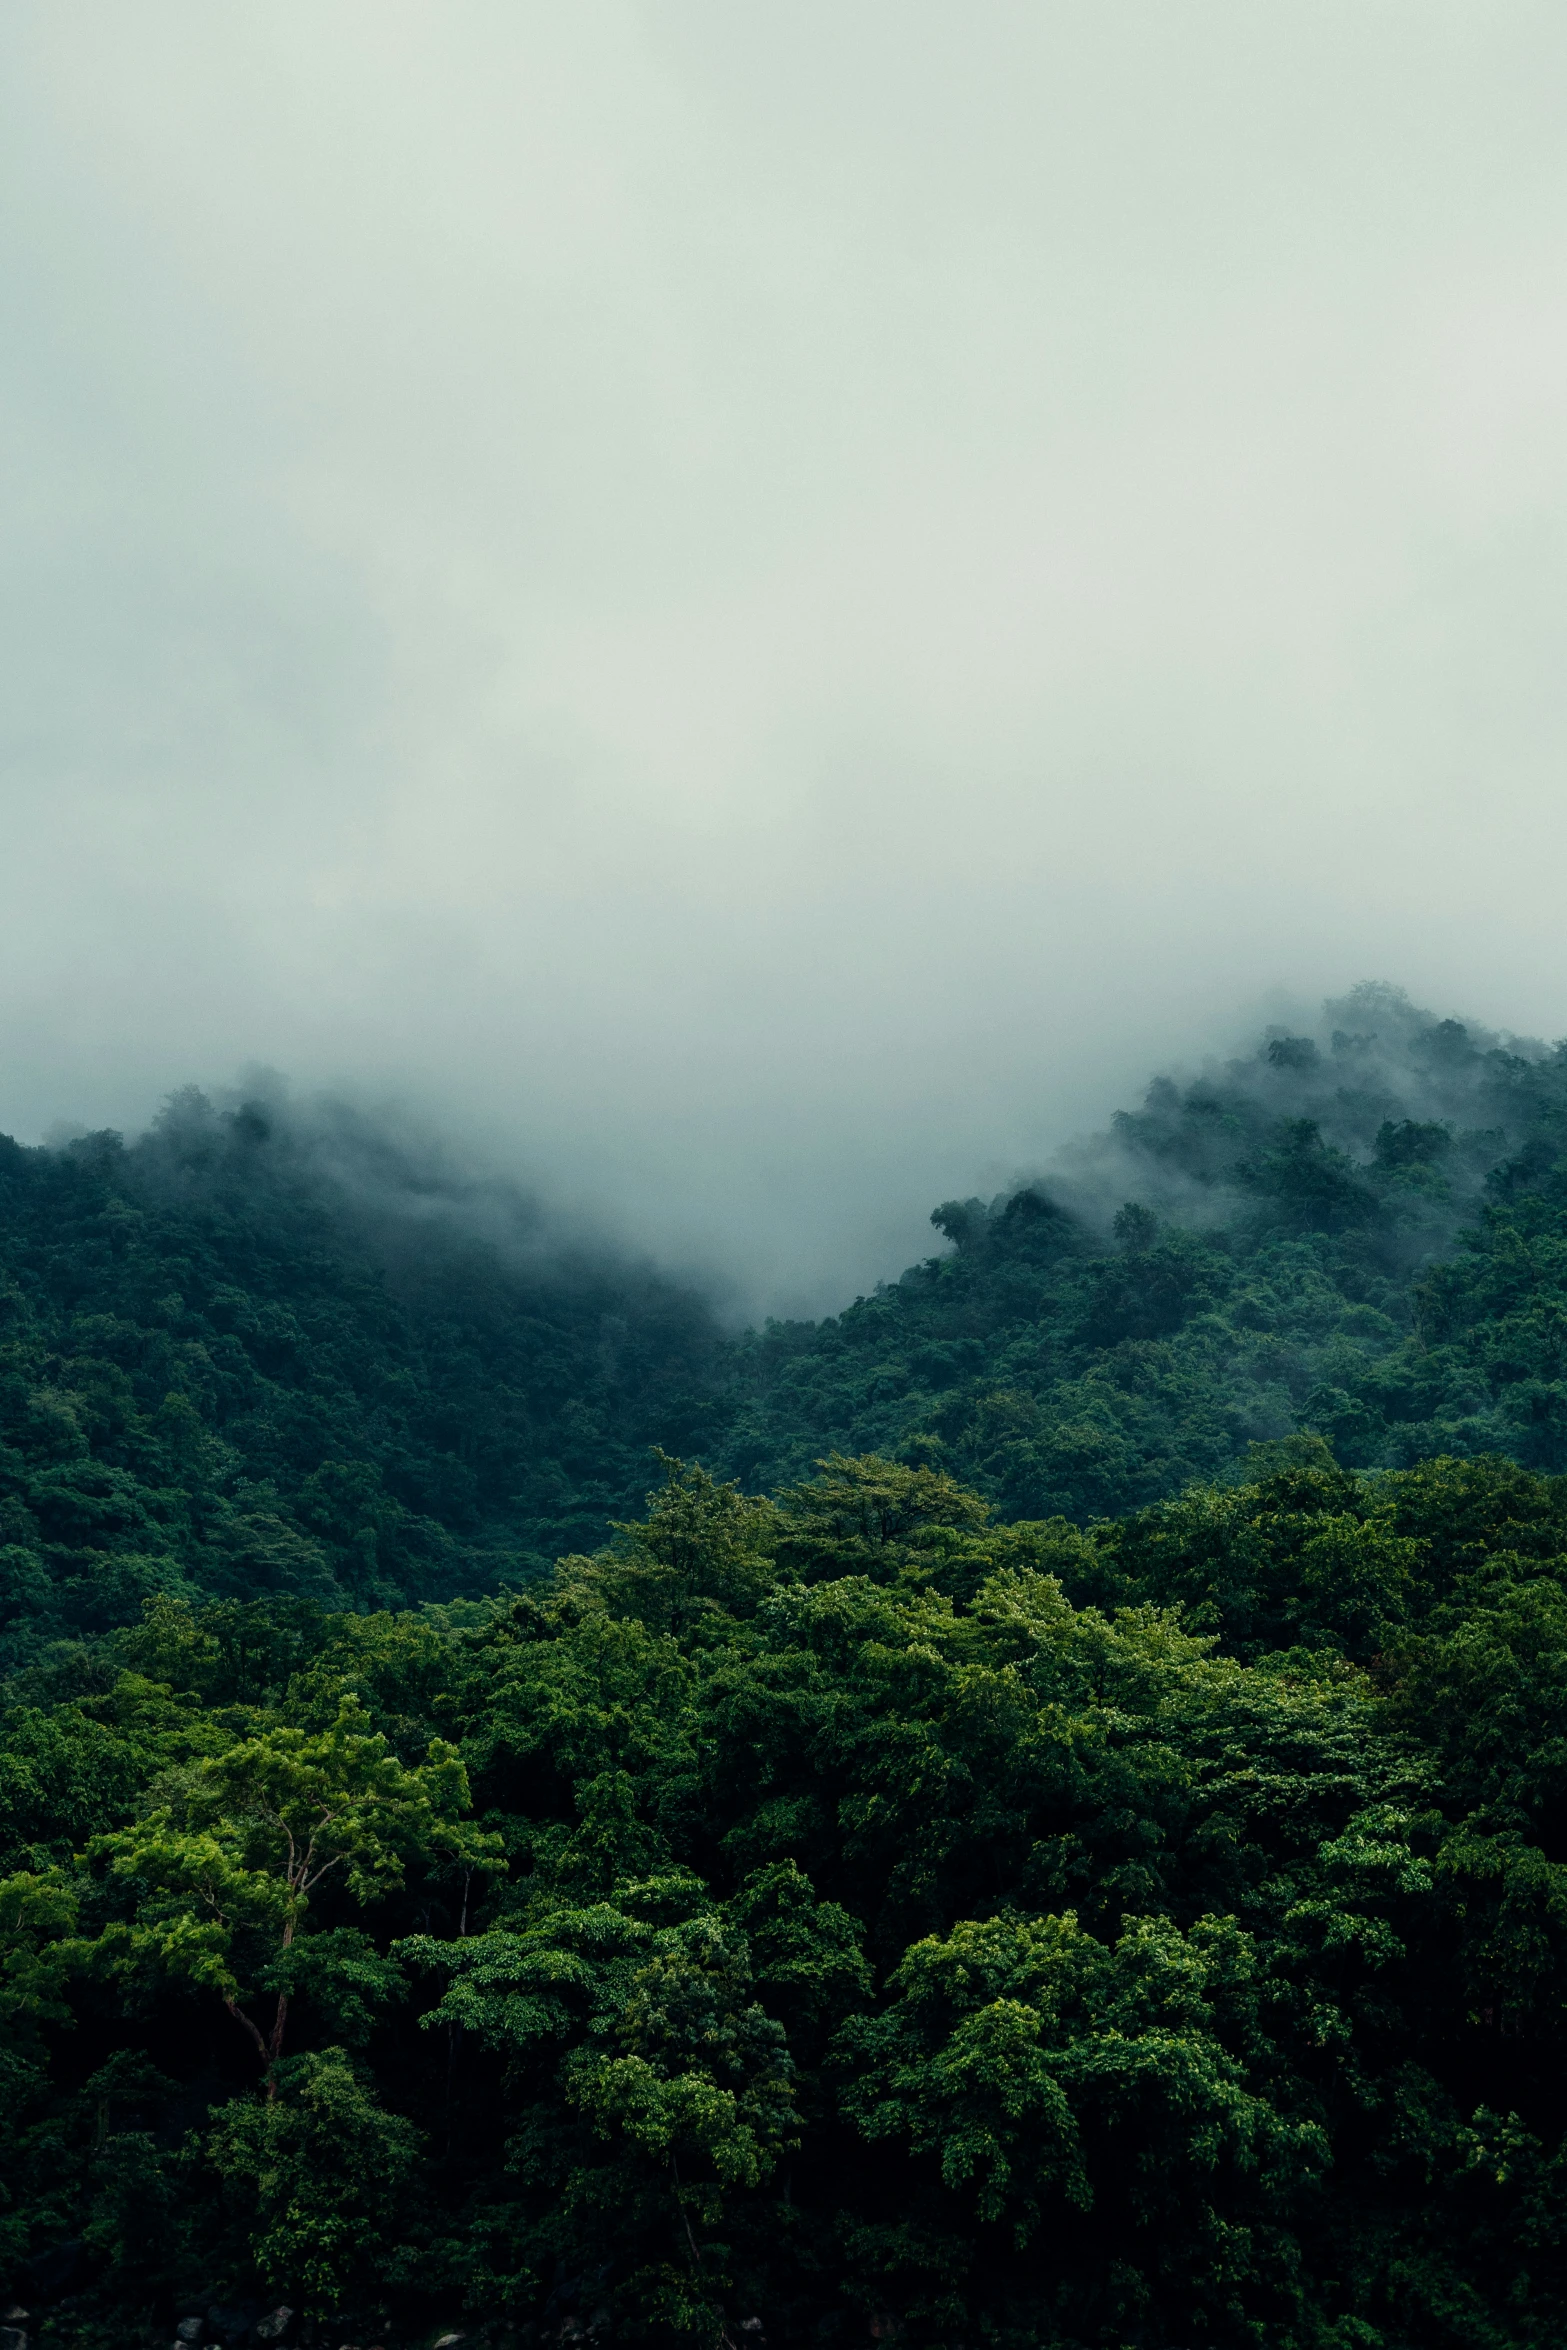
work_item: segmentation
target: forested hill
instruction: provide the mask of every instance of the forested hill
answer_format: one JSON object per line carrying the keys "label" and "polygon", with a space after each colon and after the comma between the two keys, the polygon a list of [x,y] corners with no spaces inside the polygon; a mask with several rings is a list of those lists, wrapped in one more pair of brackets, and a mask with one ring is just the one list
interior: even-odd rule
{"label": "forested hill", "polygon": [[1243,1467],[1255,1442],[1316,1433],[1352,1468],[1499,1451],[1543,1470],[1567,1465],[1564,1399],[1567,1057],[1423,1016],[1392,990],[1367,989],[1328,1011],[1319,1036],[1271,1034],[1246,1059],[1150,1090],[1146,1103],[1043,1180],[993,1202],[948,1203],[935,1213],[949,1248],[830,1320],[727,1338],[702,1297],[634,1260],[564,1241],[523,1201],[463,1178],[360,1119],[260,1102],[225,1112],[186,1094],[136,1143],[96,1134],[54,1151],[0,1144],[0,1661],[54,1637],[134,1621],[149,1594],[294,1596],[329,1606],[419,1603],[526,1581],[566,1552],[595,1550],[638,1507],[654,1445],[766,1491],[799,1478],[834,1451],[951,1470],[1008,1518],[1113,1516]]}
{"label": "forested hill", "polygon": [[1520,1044],[1420,1012],[1394,989],[1370,986],[1327,1008],[1317,1035],[1269,1034],[1252,1053],[1185,1082],[1155,1081],[1143,1106],[1045,1180],[992,1201],[947,1202],[932,1217],[952,1246],[822,1325],[771,1326],[737,1350],[735,1410],[721,1455],[728,1470],[763,1489],[804,1473],[827,1451],[876,1452],[954,1470],[1012,1517],[1113,1515],[1234,1470],[1253,1443],[1314,1431],[1349,1465],[1372,1467],[1498,1451],[1545,1470],[1567,1465],[1567,1048]]}
{"label": "forested hill", "polygon": [[1567,1055],[1483,1038],[1368,990],[1326,1027],[1151,1097],[1046,1183],[937,1211],[952,1249],[824,1324],[726,1340],[701,1302],[644,1267],[566,1245],[535,1212],[344,1116],[178,1100],[146,1139],[0,1151],[0,1571],[0,2349],[381,2350],[1557,2350],[1567,2334],[1567,1485],[1560,1475]]}
{"label": "forested hill", "polygon": [[651,1443],[700,1448],[718,1392],[719,1333],[702,1300],[640,1265],[560,1244],[512,1197],[480,1192],[351,1117],[296,1119],[274,1105],[223,1112],[187,1093],[133,1146],[106,1132],[51,1151],[0,1141],[0,1611],[11,1656],[49,1635],[134,1620],[152,1593],[291,1597],[357,1607],[449,1596],[542,1572],[560,1552],[596,1545],[646,1488]]}

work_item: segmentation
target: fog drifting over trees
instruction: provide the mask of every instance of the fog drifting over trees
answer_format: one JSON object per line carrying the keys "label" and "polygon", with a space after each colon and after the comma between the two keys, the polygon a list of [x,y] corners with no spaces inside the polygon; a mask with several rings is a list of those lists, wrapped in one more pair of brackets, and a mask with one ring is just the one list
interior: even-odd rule
{"label": "fog drifting over trees", "polygon": [[1153,7],[624,5],[94,10],[17,1],[0,29],[0,303],[4,302],[7,917],[0,952],[8,1025],[0,1129],[143,1123],[169,1089],[271,1063],[299,1082],[407,1102],[634,1245],[727,1274],[747,1305],[819,1310],[918,1252],[930,1199],[997,1189],[1131,1097],[1147,1068],[1384,974],[1433,1007],[1554,1036],[1567,1026],[1558,921],[1567,173],[1558,116],[1567,27],[1545,8]]}

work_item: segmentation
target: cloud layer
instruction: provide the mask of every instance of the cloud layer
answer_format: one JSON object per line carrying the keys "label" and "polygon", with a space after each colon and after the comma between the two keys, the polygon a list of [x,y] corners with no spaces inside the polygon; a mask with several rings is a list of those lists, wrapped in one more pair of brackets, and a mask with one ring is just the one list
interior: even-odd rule
{"label": "cloud layer", "polygon": [[7,915],[0,946],[8,1035],[0,1123],[31,1136],[59,1117],[138,1124],[166,1088],[266,1060],[311,1083],[405,1096],[667,1256],[727,1267],[751,1302],[828,1303],[916,1253],[931,1200],[997,1182],[1124,1097],[1148,1066],[1284,1002],[1385,973],[1439,1006],[1551,1035],[1567,1026],[1560,929],[1567,563],[1567,154],[1558,135],[1567,23],[1547,7],[1153,5],[577,5],[90,6],[17,0],[0,28],[0,256]]}

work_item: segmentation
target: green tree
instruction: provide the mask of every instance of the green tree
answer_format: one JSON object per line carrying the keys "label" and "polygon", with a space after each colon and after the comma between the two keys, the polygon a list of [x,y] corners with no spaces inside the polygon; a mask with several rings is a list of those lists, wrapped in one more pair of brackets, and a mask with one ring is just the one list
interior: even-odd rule
{"label": "green tree", "polygon": [[[399,1969],[360,1931],[342,1928],[314,1935],[305,1931],[313,1894],[329,1882],[362,1907],[401,1887],[408,1867],[484,1869],[496,1865],[496,1841],[462,1818],[470,1803],[466,1772],[456,1748],[433,1739],[424,1764],[403,1765],[351,1695],[328,1730],[314,1733],[278,1724],[175,1776],[164,1800],[133,1826],[96,1838],[91,1852],[134,1891],[133,1917],[106,1929],[99,1942],[99,1962],[115,1972],[146,1965],[213,1990],[250,2039],[266,2070],[266,2094],[273,2097],[293,1994],[305,1988],[328,2014],[355,2026],[400,1987]],[[258,1998],[271,1999],[271,2014],[260,2023],[246,2009]]]}
{"label": "green tree", "polygon": [[383,2109],[339,2048],[329,2048],[275,2065],[265,2097],[233,2099],[221,2112],[207,2141],[207,2154],[227,2186],[260,2274],[273,2289],[297,2289],[316,2312],[334,2308],[358,2276],[384,2279],[394,2261],[399,2219],[420,2157],[420,2134],[406,2119]]}
{"label": "green tree", "polygon": [[578,1604],[604,1607],[658,1629],[684,1632],[704,1613],[748,1614],[774,1579],[773,1551],[778,1529],[777,1513],[770,1503],[746,1498],[735,1483],[720,1483],[701,1467],[658,1452],[664,1480],[647,1495],[647,1515],[638,1523],[617,1525],[618,1545],[594,1559],[568,1558],[557,1569],[557,1587]]}

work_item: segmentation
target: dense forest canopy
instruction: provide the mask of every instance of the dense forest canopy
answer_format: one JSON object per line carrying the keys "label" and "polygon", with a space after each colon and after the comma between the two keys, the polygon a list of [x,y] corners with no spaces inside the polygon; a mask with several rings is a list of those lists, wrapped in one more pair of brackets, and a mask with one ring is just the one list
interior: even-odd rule
{"label": "dense forest canopy", "polygon": [[426,1148],[340,1111],[297,1112],[271,1099],[220,1111],[195,1093],[178,1097],[139,1142],[93,1134],[56,1151],[0,1143],[0,1655],[20,1656],[48,1636],[133,1621],[148,1594],[286,1595],[360,1607],[476,1595],[599,1544],[638,1507],[653,1444],[765,1491],[800,1479],[833,1450],[950,1470],[1009,1518],[1119,1514],[1243,1468],[1252,1444],[1320,1433],[1345,1465],[1372,1468],[1499,1451],[1542,1470],[1567,1468],[1563,1367],[1567,1054],[1498,1040],[1418,1012],[1392,989],[1366,988],[1326,1012],[1321,1039],[1282,1034],[1182,1085],[1168,1079],[1043,1181],[935,1210],[947,1249],[820,1324],[775,1324],[733,1340],[693,1290],[609,1249],[561,1241],[525,1200],[454,1174]]}
{"label": "dense forest canopy", "polygon": [[1366,989],[1325,1023],[1149,1098],[1042,1182],[936,1211],[947,1249],[827,1322],[727,1337],[701,1299],[635,1261],[560,1242],[534,1213],[352,1118],[180,1097],[146,1138],[0,1151],[0,2071],[0,2250],[11,2350],[344,2345],[852,2345],[1012,2350],[1543,2350],[1567,2337],[1567,1488],[1563,1407],[1566,1054],[1496,1041]]}
{"label": "dense forest canopy", "polygon": [[643,1521],[519,1595],[397,1613],[322,1612],[307,1601],[153,1598],[138,1626],[57,1648],[13,1681],[3,1727],[6,2132],[0,2257],[44,2342],[166,2341],[180,2319],[217,2341],[424,2342],[465,2330],[507,2342],[1037,2345],[1550,2345],[1567,2329],[1563,1969],[1567,1944],[1561,1765],[1567,1637],[1567,1485],[1492,1459],[1357,1476],[1302,1440],[1268,1475],[1096,1525],[997,1523],[981,1499],[934,1470],[844,1458],[769,1504],[671,1462]]}
{"label": "dense forest canopy", "polygon": [[293,1119],[281,1105],[251,1103],[224,1113],[193,1092],[176,1098],[142,1141],[92,1134],[56,1152],[0,1143],[0,1595],[14,1650],[46,1632],[133,1619],[151,1592],[295,1596],[330,1606],[448,1597],[547,1569],[555,1555],[599,1541],[642,1491],[652,1442],[698,1449],[713,1411],[720,1333],[701,1299],[638,1264],[552,1242],[518,1202],[461,1185],[390,1137],[348,1117]]}
{"label": "dense forest canopy", "polygon": [[738,1349],[736,1409],[720,1456],[730,1471],[766,1484],[803,1473],[823,1449],[875,1450],[956,1470],[1009,1515],[1117,1513],[1233,1470],[1251,1444],[1305,1431],[1324,1434],[1345,1463],[1369,1467],[1498,1450],[1541,1468],[1567,1467],[1560,1342],[1567,1133],[1567,1050],[1516,1044],[1419,1012],[1393,989],[1366,987],[1326,1010],[1321,1037],[1271,1034],[1250,1057],[1150,1087],[1145,1103],[1047,1179],[991,1201],[946,1202],[933,1217],[953,1247],[818,1327],[770,1328]]}

